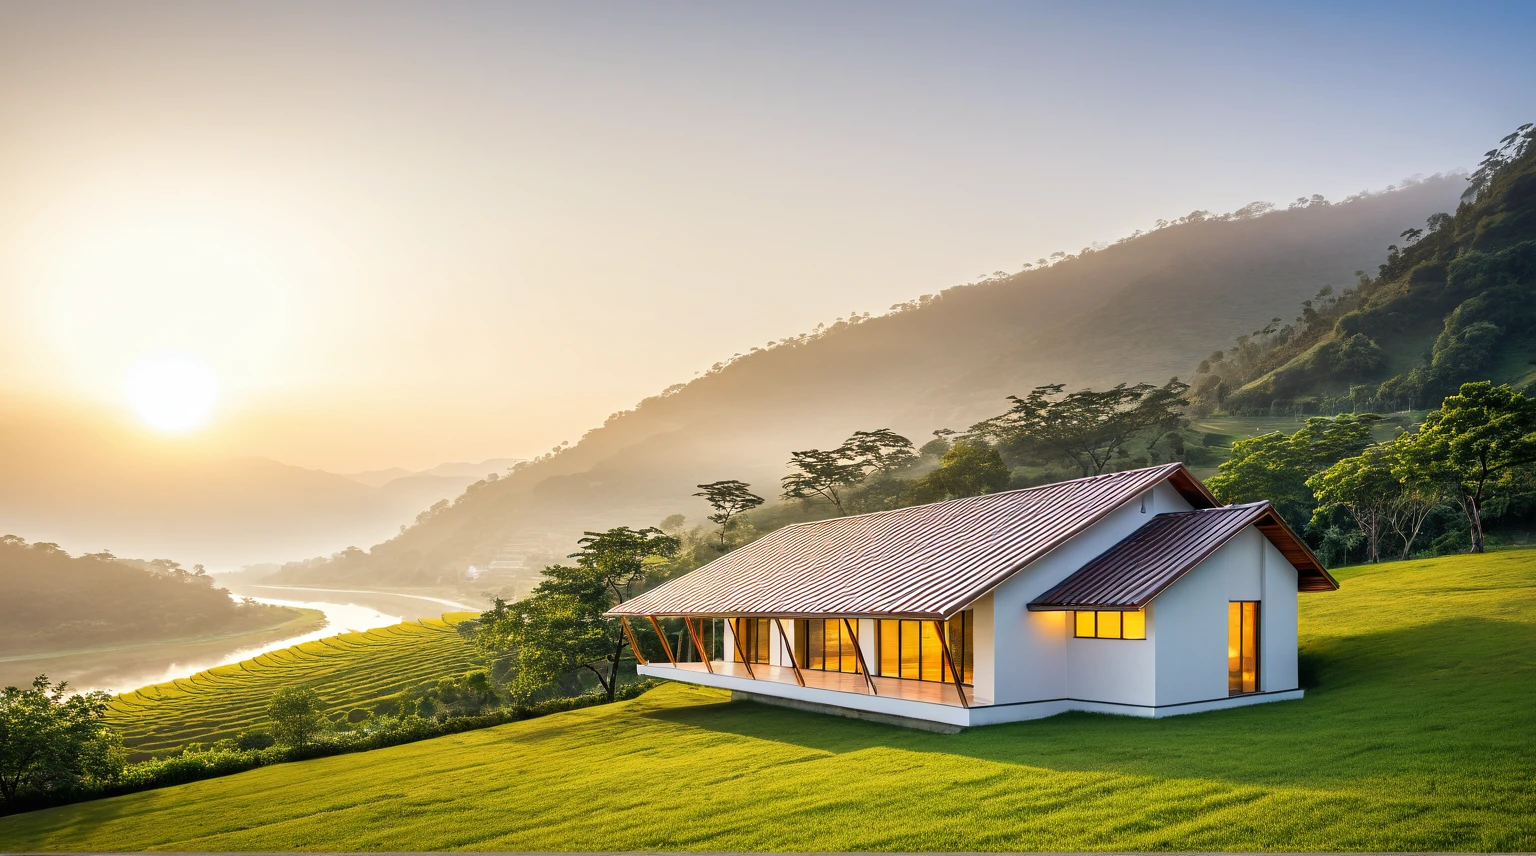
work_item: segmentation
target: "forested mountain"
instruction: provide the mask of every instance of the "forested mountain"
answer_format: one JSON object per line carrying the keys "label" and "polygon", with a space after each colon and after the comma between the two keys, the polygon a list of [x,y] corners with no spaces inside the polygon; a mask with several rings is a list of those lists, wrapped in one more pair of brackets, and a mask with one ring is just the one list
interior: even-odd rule
{"label": "forested mountain", "polygon": [[200,566],[189,570],[167,560],[149,562],[121,559],[106,553],[73,557],[53,543],[28,543],[16,535],[0,535],[0,591],[4,591],[5,619],[0,625],[0,656],[105,647],[237,632],[275,624],[296,613],[286,608],[234,601],[226,590],[216,587]]}
{"label": "forested mountain", "polygon": [[1195,391],[1196,405],[1207,410],[1219,407],[1235,413],[1429,409],[1465,382],[1488,379],[1523,389],[1536,380],[1536,162],[1536,128],[1526,124],[1488,153],[1459,206],[1404,225],[1373,277],[1362,276],[1352,289],[1318,294],[1300,306],[1302,314],[1289,324],[1271,323],[1204,361]]}
{"label": "forested mountain", "polygon": [[919,440],[938,427],[964,428],[1005,408],[1004,396],[1041,384],[1104,385],[1187,376],[1202,355],[1329,285],[1353,283],[1357,269],[1376,265],[1404,226],[1452,206],[1466,181],[1440,176],[1382,194],[1364,194],[1333,205],[1316,196],[1275,211],[1259,203],[1225,216],[1200,211],[1125,240],[921,298],[876,318],[862,315],[751,351],[613,417],[569,448],[522,466],[508,477],[474,484],[457,500],[424,513],[406,532],[367,551],[352,549],[328,562],[307,562],[283,572],[289,579],[414,582],[459,579],[470,564],[483,567],[510,543],[535,538],[569,547],[582,530],[654,523],[673,511],[700,517],[703,505],[691,497],[698,483],[736,477],[752,483],[765,495],[774,496],[790,450],[836,445],[853,430],[888,427]]}

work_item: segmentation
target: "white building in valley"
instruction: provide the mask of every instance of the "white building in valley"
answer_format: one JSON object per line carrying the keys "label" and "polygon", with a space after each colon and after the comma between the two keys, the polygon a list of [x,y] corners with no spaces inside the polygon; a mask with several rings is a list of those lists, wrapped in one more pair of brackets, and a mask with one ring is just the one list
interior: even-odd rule
{"label": "white building in valley", "polygon": [[639,673],[726,689],[755,700],[947,730],[1082,710],[1156,717],[1302,697],[1297,674],[1297,592],[1335,591],[1337,583],[1267,502],[1224,507],[1180,463],[977,497],[789,526],[614,608],[638,649],[652,654]]}

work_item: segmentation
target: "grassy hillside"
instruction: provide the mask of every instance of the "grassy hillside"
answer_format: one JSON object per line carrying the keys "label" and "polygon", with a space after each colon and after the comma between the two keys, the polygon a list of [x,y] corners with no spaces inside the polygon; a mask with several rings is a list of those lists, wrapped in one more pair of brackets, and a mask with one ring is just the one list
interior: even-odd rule
{"label": "grassy hillside", "polygon": [[672,685],[629,702],[378,751],[273,767],[215,780],[0,819],[0,849],[80,850],[733,850],[1536,850],[1536,551],[1512,551],[1341,570],[1342,591],[1302,597],[1304,700],[1159,720],[1076,714],[947,736],[728,701],[718,692]]}
{"label": "grassy hillside", "polygon": [[283,687],[306,686],[315,689],[331,712],[366,707],[423,682],[464,673],[474,662],[474,649],[456,634],[452,624],[470,614],[450,613],[441,620],[424,620],[321,639],[117,696],[111,708],[108,721],[124,735],[124,743],[137,754],[150,753],[179,747],[191,742],[213,742],[266,724],[265,708],[274,693]]}
{"label": "grassy hillside", "polygon": [[728,478],[750,481],[767,496],[777,485],[790,451],[837,444],[855,430],[888,427],[922,441],[934,428],[962,428],[1005,409],[1005,396],[1051,381],[1094,385],[1163,380],[1189,371],[1207,352],[1300,302],[1324,285],[1352,282],[1357,269],[1375,264],[1402,228],[1452,204],[1465,183],[1454,177],[1438,177],[1391,192],[1252,216],[1254,209],[1221,217],[1198,211],[1164,228],[1032,270],[945,289],[895,311],[741,351],[740,357],[610,418],[570,448],[492,483],[479,482],[449,507],[382,544],[326,564],[292,568],[287,580],[403,582],[458,579],[471,564],[482,568],[507,542],[535,536],[564,548],[585,530],[654,524],[673,511],[701,520],[705,505],[691,496],[699,483]]}

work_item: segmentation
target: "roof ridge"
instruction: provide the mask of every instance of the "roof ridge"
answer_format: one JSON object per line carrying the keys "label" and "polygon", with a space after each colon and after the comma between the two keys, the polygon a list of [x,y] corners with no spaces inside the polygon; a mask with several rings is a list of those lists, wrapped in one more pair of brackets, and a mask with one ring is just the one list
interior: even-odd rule
{"label": "roof ridge", "polygon": [[1119,476],[1126,476],[1138,473],[1147,473],[1158,470],[1166,470],[1171,473],[1181,469],[1188,470],[1187,466],[1180,460],[1169,463],[1099,474],[992,493],[966,497],[960,497],[898,508],[842,515],[837,517],[788,524],[780,529],[824,524],[836,521],[871,517],[980,499],[1020,494],[1072,484],[1083,483]]}

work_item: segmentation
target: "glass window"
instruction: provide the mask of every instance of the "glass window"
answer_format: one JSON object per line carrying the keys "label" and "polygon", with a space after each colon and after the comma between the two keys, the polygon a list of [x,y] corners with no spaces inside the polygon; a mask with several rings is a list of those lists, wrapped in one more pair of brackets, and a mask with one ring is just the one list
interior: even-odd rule
{"label": "glass window", "polygon": [[1145,640],[1145,610],[1137,611],[1075,611],[1073,622],[1074,636],[1079,638],[1123,639]]}
{"label": "glass window", "polygon": [[826,671],[858,672],[858,661],[853,639],[842,619],[809,619],[799,622],[800,632],[806,640],[805,656],[801,664],[803,668]]}
{"label": "glass window", "polygon": [[886,619],[879,621],[877,634],[878,638],[879,656],[878,670],[881,675],[892,676],[899,676],[900,670],[900,634],[899,629],[900,621]]}
{"label": "glass window", "polygon": [[1229,602],[1228,615],[1228,656],[1229,694],[1237,694],[1257,692],[1259,688],[1258,675],[1258,641],[1259,603],[1251,601]]}
{"label": "glass window", "polygon": [[882,620],[878,622],[879,675],[886,677],[918,680],[952,682],[953,675],[945,662],[944,643],[948,644],[951,661],[961,670],[962,683],[970,684],[974,678],[974,633],[973,612],[965,611],[950,619],[943,627],[945,639],[942,643],[935,622],[927,620]]}
{"label": "glass window", "polygon": [[1146,636],[1145,631],[1145,612],[1141,610],[1122,613],[1122,638],[1127,639],[1144,640]]}

